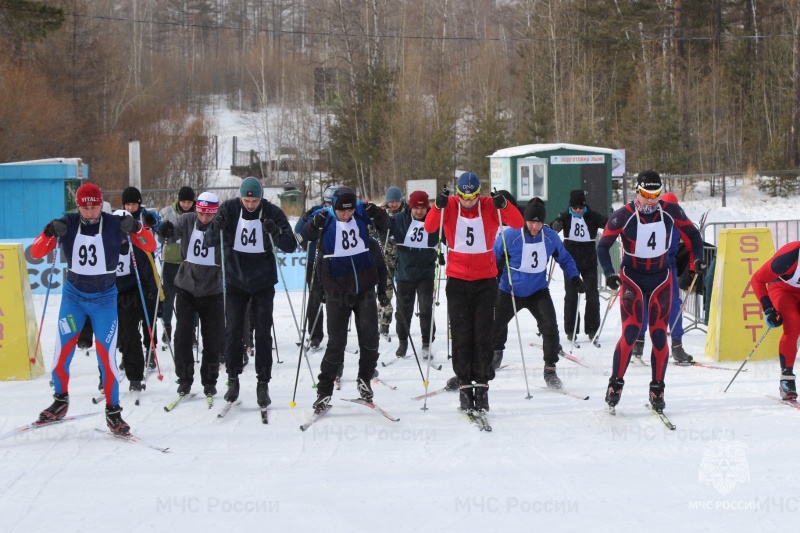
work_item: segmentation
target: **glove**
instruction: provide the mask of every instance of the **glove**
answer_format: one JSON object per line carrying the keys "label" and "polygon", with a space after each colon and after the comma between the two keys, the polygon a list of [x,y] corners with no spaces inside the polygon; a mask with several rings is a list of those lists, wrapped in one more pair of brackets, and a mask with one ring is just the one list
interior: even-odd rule
{"label": "glove", "polygon": [[436,197],[435,204],[436,208],[442,210],[447,206],[449,199],[449,192],[446,188]]}
{"label": "glove", "polygon": [[158,225],[158,221],[157,220],[152,214],[145,212],[142,217],[142,219],[145,225],[149,227],[154,227]]}
{"label": "glove", "polygon": [[214,219],[212,224],[214,231],[220,231],[224,230],[226,225],[226,221],[223,213],[218,213]]}
{"label": "glove", "polygon": [[129,247],[129,243],[127,239],[126,239],[121,242],[120,250],[119,254],[122,255],[128,255],[130,251]]}
{"label": "glove", "polygon": [[[678,283],[680,290],[684,291],[688,291],[696,274],[694,271],[686,270],[679,278]],[[695,287],[696,287],[698,282],[695,282]]]}
{"label": "glove", "polygon": [[695,270],[698,274],[702,276],[705,272],[707,268],[707,264],[705,260],[702,258],[697,258],[694,262]]}
{"label": "glove", "polygon": [[313,216],[312,223],[313,227],[318,229],[322,229],[326,222],[327,218],[327,214],[322,211]]}
{"label": "glove", "polygon": [[764,309],[765,319],[766,323],[769,328],[775,328],[780,327],[783,323],[782,317],[778,313],[773,307],[769,307]]}
{"label": "glove", "polygon": [[493,200],[494,207],[497,209],[503,209],[509,204],[505,196],[497,192],[491,192],[491,196]]}
{"label": "glove", "polygon": [[365,211],[367,215],[367,216],[373,219],[379,215],[380,213],[380,208],[378,205],[371,203],[367,203],[365,207]]}
{"label": "glove", "polygon": [[281,230],[272,219],[266,218],[262,220],[262,226],[264,231],[274,237],[276,237],[281,234]]}
{"label": "glove", "polygon": [[556,219],[550,226],[552,230],[558,233],[559,232],[563,229],[564,224],[563,223],[560,219]]}
{"label": "glove", "polygon": [[380,292],[378,295],[378,302],[380,303],[381,307],[385,307],[389,305],[390,301],[389,298],[385,292]]}
{"label": "glove", "polygon": [[52,237],[56,236],[61,237],[67,234],[67,224],[61,219],[54,219],[45,226],[43,233],[48,237]]}
{"label": "glove", "polygon": [[123,216],[120,222],[120,228],[123,233],[127,234],[134,233],[138,233],[141,229],[141,224],[137,221],[131,216]]}
{"label": "glove", "polygon": [[612,290],[616,290],[620,287],[621,281],[620,277],[616,274],[612,274],[606,277],[606,286]]}
{"label": "glove", "polygon": [[438,257],[438,261],[439,265],[443,266],[447,263],[446,262],[444,254],[439,254]]}
{"label": "glove", "polygon": [[159,235],[166,239],[174,237],[175,232],[173,222],[167,221],[162,223],[162,224],[158,231]]}
{"label": "glove", "polygon": [[586,289],[586,286],[584,282],[579,276],[576,276],[571,279],[571,285],[576,288],[576,291],[581,294],[585,293]]}

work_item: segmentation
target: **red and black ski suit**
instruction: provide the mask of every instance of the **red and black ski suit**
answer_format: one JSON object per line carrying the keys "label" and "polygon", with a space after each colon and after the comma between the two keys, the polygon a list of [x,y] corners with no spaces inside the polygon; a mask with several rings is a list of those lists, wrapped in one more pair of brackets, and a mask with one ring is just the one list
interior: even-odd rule
{"label": "red and black ski suit", "polygon": [[800,241],[795,241],[782,246],[777,253],[756,271],[751,278],[751,286],[762,305],[763,310],[771,306],[777,311],[783,322],[783,332],[779,344],[779,355],[781,368],[793,368],[797,352],[797,342],[800,335],[800,270],[798,266],[798,257],[800,253]]}
{"label": "red and black ski suit", "polygon": [[653,380],[663,381],[669,354],[667,339],[668,320],[671,307],[673,279],[670,275],[669,251],[674,227],[690,241],[694,257],[703,257],[703,241],[699,232],[678,204],[665,202],[660,200],[654,213],[644,214],[638,211],[633,201],[612,213],[598,244],[598,259],[606,277],[614,274],[610,253],[611,246],[620,237],[623,253],[619,271],[621,296],[620,301],[622,335],[615,349],[613,363],[613,377],[623,378],[630,360],[632,349],[641,329],[645,304],[648,311],[648,325],[653,347],[651,359]]}

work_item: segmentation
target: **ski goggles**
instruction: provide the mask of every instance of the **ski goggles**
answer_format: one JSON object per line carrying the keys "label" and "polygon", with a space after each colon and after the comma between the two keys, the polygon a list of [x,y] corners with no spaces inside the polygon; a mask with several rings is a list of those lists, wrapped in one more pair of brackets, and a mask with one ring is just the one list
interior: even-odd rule
{"label": "ski goggles", "polygon": [[478,188],[472,193],[464,193],[459,190],[457,190],[457,192],[458,196],[466,201],[470,201],[474,200],[480,196],[480,188]]}
{"label": "ski goggles", "polygon": [[648,199],[657,199],[661,195],[663,191],[663,187],[661,187],[655,191],[646,189],[641,186],[637,188],[638,195],[639,193],[643,198]]}

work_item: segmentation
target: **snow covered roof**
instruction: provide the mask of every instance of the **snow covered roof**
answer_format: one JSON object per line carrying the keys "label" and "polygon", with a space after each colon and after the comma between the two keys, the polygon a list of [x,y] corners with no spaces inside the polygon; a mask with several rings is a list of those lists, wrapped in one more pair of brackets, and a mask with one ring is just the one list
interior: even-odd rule
{"label": "snow covered roof", "polygon": [[547,151],[551,151],[561,149],[608,154],[614,154],[615,150],[607,148],[596,147],[563,143],[555,143],[553,144],[534,144],[505,148],[497,151],[488,157],[513,157]]}

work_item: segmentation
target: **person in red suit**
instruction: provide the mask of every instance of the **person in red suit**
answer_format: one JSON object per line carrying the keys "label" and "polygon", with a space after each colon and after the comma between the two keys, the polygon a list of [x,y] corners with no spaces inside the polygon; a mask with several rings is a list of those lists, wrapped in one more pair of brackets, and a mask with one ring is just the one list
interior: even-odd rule
{"label": "person in red suit", "polygon": [[800,336],[800,268],[798,268],[798,256],[800,252],[800,240],[782,246],[777,253],[756,271],[751,278],[751,285],[762,306],[767,326],[771,328],[783,326],[783,332],[779,344],[779,358],[781,366],[780,393],[782,399],[797,400],[797,394],[793,367],[797,352],[797,343]]}
{"label": "person in red suit", "polygon": [[439,195],[425,220],[424,230],[430,233],[442,231],[449,247],[446,271],[447,277],[446,293],[453,345],[453,369],[460,382],[460,404],[463,411],[488,410],[488,382],[494,378],[492,333],[494,321],[493,304],[497,291],[497,268],[493,245],[501,224],[518,229],[524,224],[520,211],[501,194],[481,196],[480,178],[471,172],[465,172],[457,179],[456,196],[450,196],[446,190]]}

